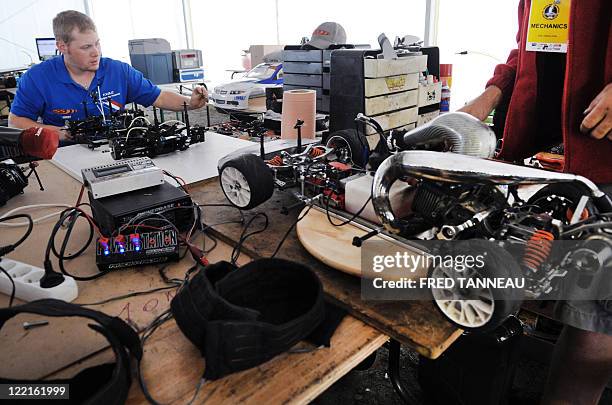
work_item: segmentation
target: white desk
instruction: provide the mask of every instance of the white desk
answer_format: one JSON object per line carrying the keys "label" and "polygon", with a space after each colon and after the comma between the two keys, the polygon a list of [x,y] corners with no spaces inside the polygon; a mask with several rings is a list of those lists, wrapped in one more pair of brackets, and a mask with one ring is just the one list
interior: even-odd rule
{"label": "white desk", "polygon": [[[218,134],[213,132],[207,132],[205,142],[193,145],[184,151],[178,151],[165,155],[159,156],[153,159],[156,165],[176,176],[183,178],[188,185],[218,176],[217,163],[219,159],[242,147],[252,145],[252,142]],[[82,183],[81,170],[87,168],[116,162],[111,156],[108,145],[92,150],[88,149],[86,145],[73,145],[59,148],[51,162],[55,165],[80,182]]]}

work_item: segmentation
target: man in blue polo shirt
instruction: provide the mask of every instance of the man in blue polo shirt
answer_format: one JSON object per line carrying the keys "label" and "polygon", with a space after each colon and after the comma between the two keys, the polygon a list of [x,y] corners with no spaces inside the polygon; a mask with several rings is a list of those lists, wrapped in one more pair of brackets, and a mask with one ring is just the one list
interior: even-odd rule
{"label": "man in blue polo shirt", "polygon": [[[196,87],[190,98],[175,93],[161,90],[139,72],[127,64],[113,59],[101,57],[100,41],[94,23],[87,15],[72,10],[59,13],[53,20],[53,29],[58,49],[62,55],[34,66],[21,77],[16,95],[9,116],[9,126],[19,128],[29,128],[34,126],[56,128],[61,131],[60,139],[70,139],[70,135],[64,130],[65,122],[84,119],[87,115],[109,115],[109,108],[117,110],[132,102],[148,107],[152,105],[166,110],[181,111],[185,102],[190,110],[204,107],[209,97],[206,91],[202,86]],[[38,121],[40,117],[42,126]]]}

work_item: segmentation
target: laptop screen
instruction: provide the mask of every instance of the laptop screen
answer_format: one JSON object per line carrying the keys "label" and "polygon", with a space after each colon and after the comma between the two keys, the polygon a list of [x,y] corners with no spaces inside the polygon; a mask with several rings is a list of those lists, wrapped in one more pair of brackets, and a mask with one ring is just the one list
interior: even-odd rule
{"label": "laptop screen", "polygon": [[59,53],[56,47],[56,42],[55,38],[36,38],[36,45],[40,61],[44,61],[52,58],[58,55]]}

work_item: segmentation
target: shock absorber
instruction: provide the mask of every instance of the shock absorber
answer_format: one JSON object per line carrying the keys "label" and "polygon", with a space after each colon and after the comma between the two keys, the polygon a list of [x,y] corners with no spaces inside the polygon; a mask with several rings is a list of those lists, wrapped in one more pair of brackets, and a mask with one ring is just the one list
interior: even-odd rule
{"label": "shock absorber", "polygon": [[524,255],[523,254],[522,264],[533,272],[537,272],[541,266],[548,258],[552,249],[552,241],[555,239],[552,233],[543,229],[537,229],[527,242],[525,246]]}
{"label": "shock absorber", "polygon": [[271,159],[267,162],[271,165],[275,166],[279,166],[283,165],[283,160],[280,156],[276,155]]}

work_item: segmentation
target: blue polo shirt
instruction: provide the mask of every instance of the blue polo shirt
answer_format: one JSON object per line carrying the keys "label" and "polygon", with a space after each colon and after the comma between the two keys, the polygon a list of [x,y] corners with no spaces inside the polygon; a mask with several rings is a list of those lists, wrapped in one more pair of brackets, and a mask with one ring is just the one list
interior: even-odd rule
{"label": "blue polo shirt", "polygon": [[40,117],[44,124],[64,126],[66,121],[80,120],[85,118],[85,107],[89,115],[100,115],[102,108],[106,116],[109,112],[109,106],[113,111],[124,109],[125,105],[133,102],[147,107],[153,104],[159,95],[161,90],[139,72],[128,64],[108,58],[101,58],[100,65],[88,90],[76,83],[70,76],[65,66],[63,56],[45,61],[32,67],[20,78],[17,92],[11,107],[11,111],[14,115],[31,119],[35,121]]}

